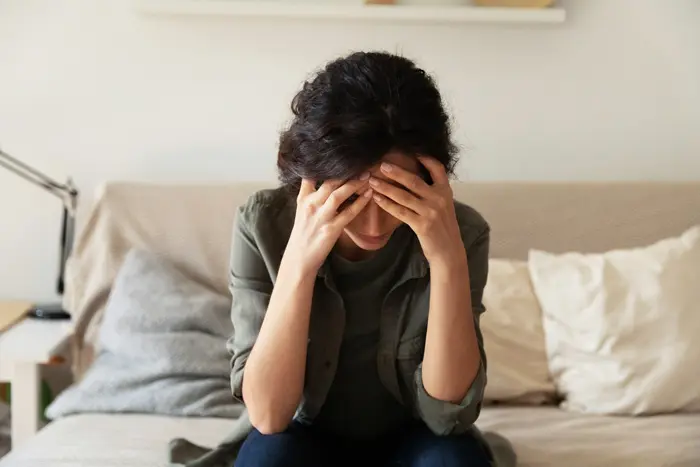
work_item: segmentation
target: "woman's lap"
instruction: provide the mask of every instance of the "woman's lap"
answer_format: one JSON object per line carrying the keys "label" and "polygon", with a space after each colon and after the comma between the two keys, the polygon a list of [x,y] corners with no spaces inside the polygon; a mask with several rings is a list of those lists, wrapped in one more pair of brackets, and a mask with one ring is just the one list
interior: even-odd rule
{"label": "woman's lap", "polygon": [[434,434],[426,426],[421,425],[400,438],[397,445],[393,450],[385,467],[487,467],[491,466],[489,456],[477,438],[471,434],[447,436],[439,436]]}
{"label": "woman's lap", "polygon": [[240,449],[234,467],[321,467],[325,465],[324,453],[325,447],[320,438],[313,436],[311,432],[300,424],[294,423],[282,433],[268,435],[264,435],[255,429],[249,434]]}
{"label": "woman's lap", "polygon": [[419,425],[399,435],[383,441],[370,448],[363,442],[334,442],[310,428],[294,423],[283,433],[272,435],[263,435],[255,430],[248,436],[239,453],[234,467],[295,467],[299,466],[310,467],[342,466],[381,467],[490,467],[489,458],[477,438],[471,435],[437,436],[423,425]]}

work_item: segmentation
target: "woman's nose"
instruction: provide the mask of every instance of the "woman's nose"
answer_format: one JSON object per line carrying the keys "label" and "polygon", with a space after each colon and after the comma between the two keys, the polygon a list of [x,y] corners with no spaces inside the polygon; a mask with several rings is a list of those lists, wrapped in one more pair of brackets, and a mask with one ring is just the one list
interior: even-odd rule
{"label": "woman's nose", "polygon": [[378,236],[382,234],[382,220],[384,211],[373,201],[370,201],[366,207],[363,218],[363,232],[365,235]]}

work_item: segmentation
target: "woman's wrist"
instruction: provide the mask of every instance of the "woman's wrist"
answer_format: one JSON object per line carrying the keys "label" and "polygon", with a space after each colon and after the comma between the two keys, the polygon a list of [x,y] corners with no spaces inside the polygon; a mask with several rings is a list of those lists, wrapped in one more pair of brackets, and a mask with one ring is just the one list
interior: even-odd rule
{"label": "woman's wrist", "polygon": [[446,280],[453,279],[469,275],[468,261],[465,253],[463,249],[461,252],[456,252],[453,254],[446,255],[441,258],[431,261],[430,264],[431,275],[433,278]]}
{"label": "woman's wrist", "polygon": [[305,285],[313,285],[318,272],[318,267],[305,261],[302,255],[289,255],[285,253],[282,259],[278,273],[278,280],[283,279],[287,284],[291,284],[297,287],[302,287]]}

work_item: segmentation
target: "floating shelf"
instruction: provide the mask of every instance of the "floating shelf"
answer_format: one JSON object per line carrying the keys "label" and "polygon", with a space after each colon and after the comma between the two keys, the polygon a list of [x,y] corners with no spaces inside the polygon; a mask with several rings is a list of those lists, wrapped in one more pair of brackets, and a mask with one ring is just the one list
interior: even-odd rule
{"label": "floating shelf", "polygon": [[257,17],[273,17],[295,19],[378,20],[390,21],[462,23],[466,22],[489,23],[561,23],[567,18],[563,8],[504,8],[471,6],[393,5],[340,4],[332,4],[316,2],[268,1],[212,0],[135,0],[137,9],[142,12],[152,14]]}

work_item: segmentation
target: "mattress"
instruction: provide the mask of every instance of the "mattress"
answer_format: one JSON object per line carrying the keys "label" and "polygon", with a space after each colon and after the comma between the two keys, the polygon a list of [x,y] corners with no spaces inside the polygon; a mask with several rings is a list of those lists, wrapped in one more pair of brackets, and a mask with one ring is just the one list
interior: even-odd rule
{"label": "mattress", "polygon": [[[700,467],[700,414],[659,416],[644,418],[622,418],[575,415],[553,408],[502,408],[490,407],[482,411],[478,424],[481,429],[495,431],[507,437],[513,444],[519,457],[519,467]],[[192,419],[145,415],[119,415],[90,414],[73,416],[51,423],[21,449],[12,452],[0,461],[0,467],[146,467],[165,465],[167,440],[177,437],[185,437],[202,445],[213,445],[227,434],[231,422],[227,420],[202,418]]]}

